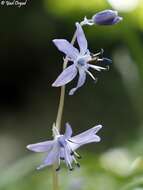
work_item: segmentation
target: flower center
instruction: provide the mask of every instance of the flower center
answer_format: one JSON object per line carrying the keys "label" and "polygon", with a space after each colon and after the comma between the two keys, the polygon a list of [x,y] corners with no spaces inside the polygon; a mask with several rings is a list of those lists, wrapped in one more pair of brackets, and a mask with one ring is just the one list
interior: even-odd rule
{"label": "flower center", "polygon": [[64,147],[67,143],[65,138],[64,135],[60,135],[58,138],[58,142],[61,147]]}
{"label": "flower center", "polygon": [[77,64],[80,66],[85,66],[86,63],[85,58],[80,58],[77,60]]}

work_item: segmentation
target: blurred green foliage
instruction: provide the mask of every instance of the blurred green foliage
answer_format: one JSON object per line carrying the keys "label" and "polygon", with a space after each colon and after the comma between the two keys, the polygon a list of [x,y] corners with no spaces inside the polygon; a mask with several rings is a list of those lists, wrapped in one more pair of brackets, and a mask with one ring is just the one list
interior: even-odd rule
{"label": "blurred green foliage", "polygon": [[[143,187],[143,177],[142,173],[143,167],[143,160],[141,157],[135,160],[134,159],[127,149],[120,148],[111,150],[100,155],[98,157],[90,153],[82,152],[84,158],[81,162],[82,166],[80,169],[76,167],[73,172],[69,171],[62,165],[61,169],[58,173],[60,180],[60,185],[61,189],[76,189],[80,190],[81,189],[88,190],[88,189],[92,190],[96,189],[101,190],[107,189],[114,190],[125,190],[141,188]],[[12,190],[16,190],[20,189],[24,190],[37,189],[35,190],[42,189],[52,189],[52,178],[51,167],[45,169],[41,171],[36,171],[35,168],[41,159],[41,155],[40,157],[36,155],[28,156],[20,160],[16,163],[12,165],[1,173],[0,178],[0,189]]]}

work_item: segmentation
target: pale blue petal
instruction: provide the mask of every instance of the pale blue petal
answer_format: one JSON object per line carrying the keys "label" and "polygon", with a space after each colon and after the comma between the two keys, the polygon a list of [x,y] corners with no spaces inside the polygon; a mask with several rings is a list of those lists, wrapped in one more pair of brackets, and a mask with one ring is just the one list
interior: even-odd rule
{"label": "pale blue petal", "polygon": [[52,150],[48,153],[48,155],[43,162],[44,163],[40,165],[37,169],[41,169],[47,166],[52,165],[57,162],[58,162],[60,155],[60,147],[57,143],[55,144],[54,145],[54,146]]}
{"label": "pale blue petal", "polygon": [[27,149],[28,149],[35,152],[49,152],[53,147],[54,141],[46,141],[42,142],[34,144],[27,145]]}
{"label": "pale blue petal", "polygon": [[60,158],[64,158],[64,148],[62,146],[60,149]]}
{"label": "pale blue petal", "polygon": [[73,158],[72,160],[71,152],[66,145],[64,148],[64,156],[65,162],[68,167],[72,168],[72,164]]}
{"label": "pale blue petal", "polygon": [[123,20],[123,18],[118,16],[119,17],[117,17],[113,20],[112,25],[116,24]]}
{"label": "pale blue petal", "polygon": [[59,51],[63,52],[65,54],[73,60],[75,60],[79,54],[78,48],[77,50],[71,43],[70,44],[67,40],[63,39],[54,39],[53,41],[56,46],[57,47]]}
{"label": "pale blue petal", "polygon": [[102,125],[97,125],[99,126],[96,126],[84,132],[69,139],[70,147],[71,145],[72,150],[74,150],[85,144],[91,143],[94,142],[98,142],[100,141],[100,137],[95,134],[102,128]]}
{"label": "pale blue petal", "polygon": [[65,147],[60,148],[60,158],[64,159],[67,166],[71,168],[72,168],[72,164],[71,166],[73,159],[71,155],[71,151],[72,151],[70,147],[69,148],[67,144],[65,145],[63,146]]}
{"label": "pale blue petal", "polygon": [[86,38],[82,28],[80,24],[78,23],[76,23],[77,31],[77,39],[80,50],[81,55],[82,54],[85,54],[87,50],[87,46],[88,46]]}
{"label": "pale blue petal", "polygon": [[86,71],[85,73],[84,69],[79,69],[79,77],[78,82],[76,87],[70,90],[69,95],[73,95],[77,89],[84,85],[86,78]]}
{"label": "pale blue petal", "polygon": [[57,140],[59,144],[59,145],[61,148],[65,146],[67,143],[64,135],[60,135]]}
{"label": "pale blue petal", "polygon": [[72,129],[69,123],[66,123],[65,126],[66,126],[65,135],[64,133],[65,139],[69,139],[72,135]]}
{"label": "pale blue petal", "polygon": [[70,81],[74,79],[77,74],[77,69],[75,65],[74,64],[68,67],[60,74],[56,80],[52,85],[53,87],[57,87],[62,86],[70,82]]}

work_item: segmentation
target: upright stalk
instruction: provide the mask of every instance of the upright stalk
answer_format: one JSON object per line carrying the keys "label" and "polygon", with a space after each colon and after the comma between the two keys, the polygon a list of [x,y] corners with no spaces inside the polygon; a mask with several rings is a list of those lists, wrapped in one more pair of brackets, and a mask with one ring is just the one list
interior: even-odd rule
{"label": "upright stalk", "polygon": [[[65,85],[61,87],[61,91],[59,105],[57,115],[56,122],[56,126],[59,131],[60,131],[61,127],[61,124],[63,112],[64,105],[65,93]],[[56,163],[53,167],[53,190],[59,190],[59,187],[58,174],[56,171]],[[65,59],[64,58],[63,66],[63,70],[67,67],[68,59],[67,55]],[[75,44],[74,43],[76,39],[76,30],[71,41],[71,44]]]}
{"label": "upright stalk", "polygon": [[53,190],[59,190],[59,186],[58,173],[56,171],[56,164],[54,164],[52,170],[53,168],[53,180],[52,178],[53,182]]}

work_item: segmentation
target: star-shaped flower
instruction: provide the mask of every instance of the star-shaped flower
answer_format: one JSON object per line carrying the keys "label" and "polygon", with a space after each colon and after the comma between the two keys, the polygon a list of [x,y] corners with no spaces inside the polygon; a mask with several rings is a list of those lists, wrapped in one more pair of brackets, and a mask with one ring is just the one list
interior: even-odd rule
{"label": "star-shaped flower", "polygon": [[64,39],[54,39],[53,41],[57,48],[67,56],[69,61],[73,62],[73,64],[69,66],[60,74],[56,80],[52,85],[53,87],[57,87],[62,86],[68,83],[74,79],[79,72],[79,78],[76,87],[70,90],[69,95],[73,95],[75,91],[79,88],[85,83],[87,73],[94,81],[95,79],[95,78],[89,70],[89,68],[91,68],[98,71],[105,70],[106,68],[91,64],[89,63],[95,60],[96,61],[102,61],[106,59],[99,59],[99,57],[98,57],[100,53],[94,54],[90,53],[89,49],[88,51],[88,46],[87,41],[85,37],[85,35],[81,26],[79,23],[76,23],[76,31],[77,41],[79,46],[79,50],[66,40]]}
{"label": "star-shaped flower", "polygon": [[54,139],[34,144],[31,144],[27,146],[28,149],[35,152],[47,152],[47,154],[48,154],[43,162],[44,163],[37,168],[37,169],[41,169],[47,166],[52,165],[55,163],[59,163],[59,167],[55,170],[59,170],[60,168],[60,160],[64,160],[68,168],[71,170],[73,169],[72,165],[73,161],[79,168],[80,166],[75,157],[80,158],[80,156],[74,151],[77,149],[82,145],[94,142],[98,142],[100,141],[100,137],[95,134],[103,127],[101,125],[95,126],[92,128],[82,133],[72,137],[72,130],[71,126],[67,123],[66,124],[66,128],[65,133],[64,135],[60,134],[56,127],[54,125],[53,127],[53,131]]}

